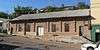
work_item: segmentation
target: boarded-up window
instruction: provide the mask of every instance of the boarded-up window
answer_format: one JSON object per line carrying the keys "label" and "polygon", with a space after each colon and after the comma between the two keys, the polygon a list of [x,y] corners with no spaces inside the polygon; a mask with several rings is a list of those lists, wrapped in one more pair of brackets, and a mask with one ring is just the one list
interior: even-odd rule
{"label": "boarded-up window", "polygon": [[30,23],[26,24],[26,32],[30,32],[30,24],[28,24]]}
{"label": "boarded-up window", "polygon": [[65,22],[64,27],[65,32],[69,32],[69,24],[66,24]]}
{"label": "boarded-up window", "polygon": [[52,32],[56,32],[56,24],[52,24]]}

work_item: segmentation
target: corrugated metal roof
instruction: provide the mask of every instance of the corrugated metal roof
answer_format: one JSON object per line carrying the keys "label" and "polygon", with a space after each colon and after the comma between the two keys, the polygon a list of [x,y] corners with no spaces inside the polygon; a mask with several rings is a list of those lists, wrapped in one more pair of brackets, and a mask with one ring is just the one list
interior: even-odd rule
{"label": "corrugated metal roof", "polygon": [[50,12],[44,13],[32,14],[22,15],[12,20],[21,20],[34,19],[41,19],[48,18],[52,18],[65,17],[70,17],[83,16],[89,16],[89,9],[85,9],[81,10],[69,10],[56,12]]}
{"label": "corrugated metal roof", "polygon": [[8,20],[9,19],[0,18],[0,21],[7,22]]}

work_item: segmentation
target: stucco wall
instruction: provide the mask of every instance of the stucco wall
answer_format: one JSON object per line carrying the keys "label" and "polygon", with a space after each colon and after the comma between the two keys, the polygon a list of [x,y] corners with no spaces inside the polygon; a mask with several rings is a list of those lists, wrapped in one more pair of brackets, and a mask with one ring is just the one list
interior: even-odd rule
{"label": "stucco wall", "polygon": [[97,19],[95,20],[94,21],[93,19],[92,24],[100,24],[100,0],[91,0],[91,15],[95,18]]}

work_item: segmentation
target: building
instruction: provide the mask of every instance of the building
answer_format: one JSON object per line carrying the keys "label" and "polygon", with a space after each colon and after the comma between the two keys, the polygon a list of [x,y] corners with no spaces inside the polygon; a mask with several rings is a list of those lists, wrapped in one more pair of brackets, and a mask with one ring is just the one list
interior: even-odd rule
{"label": "building", "polygon": [[99,41],[100,39],[100,0],[91,0],[91,16],[92,16],[96,19],[92,21],[92,29],[91,34],[92,32],[91,37],[94,42],[95,41]]}
{"label": "building", "polygon": [[89,9],[85,9],[83,10],[71,10],[56,12],[50,12],[44,13],[32,14],[22,15],[16,18],[11,20],[10,23],[10,29],[11,33],[13,33],[17,35],[24,35],[28,36],[26,35],[38,36],[47,35],[51,35],[55,34],[57,35],[72,36],[87,36],[85,37],[90,38],[90,33],[91,29],[90,28],[91,24],[91,20],[94,18],[92,16],[91,18],[90,11]]}
{"label": "building", "polygon": [[94,21],[93,19],[92,24],[100,24],[100,16],[99,18],[100,14],[100,0],[91,0],[91,15],[97,19],[95,20]]}
{"label": "building", "polygon": [[0,32],[7,31],[8,27],[7,24],[8,26],[8,19],[0,18]]}

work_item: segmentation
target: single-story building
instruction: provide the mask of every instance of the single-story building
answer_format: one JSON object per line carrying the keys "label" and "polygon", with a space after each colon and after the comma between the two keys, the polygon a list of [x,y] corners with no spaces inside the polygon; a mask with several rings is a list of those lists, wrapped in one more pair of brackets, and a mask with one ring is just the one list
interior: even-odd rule
{"label": "single-story building", "polygon": [[8,27],[8,19],[0,18],[0,32],[2,32],[7,31]]}
{"label": "single-story building", "polygon": [[10,23],[10,32],[15,34],[18,35],[31,35],[35,36],[50,35],[56,34],[58,35],[73,36],[85,36],[89,38],[90,38],[91,26],[91,21],[93,18],[92,16],[91,18],[90,11],[89,9],[84,9],[82,10],[70,10],[55,12],[40,13],[36,14],[30,14],[22,15],[16,18],[11,20]]}

